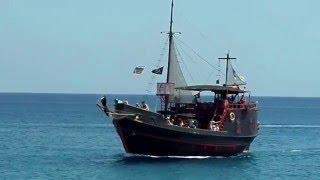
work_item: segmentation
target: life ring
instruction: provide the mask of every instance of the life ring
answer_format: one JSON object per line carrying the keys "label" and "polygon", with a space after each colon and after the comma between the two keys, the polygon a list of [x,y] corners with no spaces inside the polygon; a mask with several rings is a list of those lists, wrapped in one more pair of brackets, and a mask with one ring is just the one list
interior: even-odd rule
{"label": "life ring", "polygon": [[230,112],[229,117],[231,121],[233,121],[237,118],[236,117],[234,112]]}

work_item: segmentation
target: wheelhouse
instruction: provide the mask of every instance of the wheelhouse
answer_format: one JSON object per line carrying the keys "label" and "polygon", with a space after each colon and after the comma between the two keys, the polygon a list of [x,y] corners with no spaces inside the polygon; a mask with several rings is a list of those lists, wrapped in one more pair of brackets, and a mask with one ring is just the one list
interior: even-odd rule
{"label": "wheelhouse", "polygon": [[[229,116],[230,112],[238,110],[252,109],[256,108],[256,104],[250,101],[250,91],[241,90],[239,87],[211,85],[198,85],[194,86],[190,86],[180,87],[174,88],[178,91],[196,91],[192,103],[177,103],[171,104],[167,111],[158,111],[161,113],[167,115],[167,118],[171,120],[174,125],[182,124],[190,127],[190,122],[196,122],[196,127],[203,129],[208,129],[220,131],[223,129],[223,125],[225,120],[230,118]],[[201,93],[204,92],[212,92],[214,96],[207,96],[207,95],[202,98]],[[231,116],[233,115],[231,112]]]}

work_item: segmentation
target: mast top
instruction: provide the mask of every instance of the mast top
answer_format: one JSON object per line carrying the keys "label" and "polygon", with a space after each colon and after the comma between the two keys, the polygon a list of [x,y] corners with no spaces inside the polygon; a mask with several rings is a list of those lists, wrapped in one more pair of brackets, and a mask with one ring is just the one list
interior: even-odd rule
{"label": "mast top", "polygon": [[169,83],[169,82],[170,77],[169,79],[170,74],[169,72],[170,68],[171,54],[172,53],[171,50],[173,35],[172,29],[173,27],[172,28],[173,22],[173,13],[174,1],[172,0],[171,2],[171,6],[170,21],[169,35],[169,45],[168,60],[167,75],[167,83]]}
{"label": "mast top", "polygon": [[220,60],[226,60],[226,73],[225,86],[228,86],[227,82],[228,84],[228,80],[229,76],[228,78],[229,68],[229,61],[232,59],[237,59],[235,58],[230,57],[230,53],[228,50],[227,57],[223,58],[217,58]]}
{"label": "mast top", "polygon": [[230,52],[228,52],[227,55],[227,57],[223,58],[217,58],[220,59],[227,60],[227,61],[232,59],[236,59],[238,58],[234,58],[230,57]]}
{"label": "mast top", "polygon": [[171,10],[170,23],[169,35],[173,36],[172,35],[172,29],[173,19],[173,15],[174,1],[172,0],[171,3]]}

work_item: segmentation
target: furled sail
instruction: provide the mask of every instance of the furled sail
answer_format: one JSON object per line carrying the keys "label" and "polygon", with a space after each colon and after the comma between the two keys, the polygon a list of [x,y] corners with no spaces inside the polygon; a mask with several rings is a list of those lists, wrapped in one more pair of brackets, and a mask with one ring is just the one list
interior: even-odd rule
{"label": "furled sail", "polygon": [[[168,72],[169,76],[168,82],[170,83],[174,83],[174,86],[177,87],[182,87],[187,86],[187,84],[180,66],[178,61],[177,54],[175,46],[174,40],[172,39],[170,58],[169,73]],[[180,103],[192,103],[193,99],[193,95],[192,95],[191,91],[179,90],[175,90],[174,93],[174,101]]]}
{"label": "furled sail", "polygon": [[229,62],[228,65],[228,72],[227,77],[228,75],[226,85],[232,86],[233,85],[246,85],[246,83],[244,77],[241,76],[237,74],[237,73],[234,69],[231,62]]}

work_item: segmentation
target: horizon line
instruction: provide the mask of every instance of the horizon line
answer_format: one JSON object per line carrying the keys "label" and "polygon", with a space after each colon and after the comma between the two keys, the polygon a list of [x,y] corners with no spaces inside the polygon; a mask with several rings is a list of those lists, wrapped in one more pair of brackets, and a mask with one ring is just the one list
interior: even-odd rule
{"label": "horizon line", "polygon": [[[86,93],[62,92],[0,92],[0,94],[53,94],[70,95],[141,95],[154,96],[157,94],[147,94],[133,93],[129,94],[131,93]],[[283,96],[265,95],[252,95],[252,97],[261,97],[278,98],[320,98],[320,96]],[[207,95],[206,95],[204,96],[209,96]]]}

